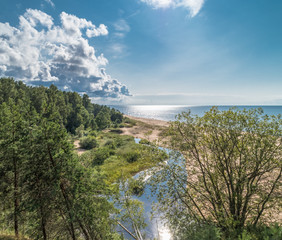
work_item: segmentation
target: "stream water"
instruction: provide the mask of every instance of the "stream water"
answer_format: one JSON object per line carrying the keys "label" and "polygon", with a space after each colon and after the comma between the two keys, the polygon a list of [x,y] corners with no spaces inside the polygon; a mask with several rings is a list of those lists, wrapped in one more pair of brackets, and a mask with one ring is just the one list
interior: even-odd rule
{"label": "stream water", "polygon": [[[154,212],[152,216],[152,208],[154,203],[157,202],[157,197],[152,194],[151,187],[148,183],[152,175],[158,171],[162,171],[162,167],[155,167],[152,169],[148,169],[144,171],[138,173],[132,178],[137,179],[141,177],[145,184],[144,189],[144,193],[139,197],[135,196],[131,197],[138,200],[143,203],[144,211],[144,216],[147,226],[143,231],[146,235],[145,239],[147,240],[151,239],[166,240],[170,240],[172,236],[171,235],[169,228],[161,218],[159,213]],[[171,150],[159,147],[161,149],[169,153]],[[128,233],[124,236],[128,239],[132,239]],[[140,139],[136,138],[134,142],[139,143]],[[174,161],[171,159],[166,162],[168,165],[170,161]]]}

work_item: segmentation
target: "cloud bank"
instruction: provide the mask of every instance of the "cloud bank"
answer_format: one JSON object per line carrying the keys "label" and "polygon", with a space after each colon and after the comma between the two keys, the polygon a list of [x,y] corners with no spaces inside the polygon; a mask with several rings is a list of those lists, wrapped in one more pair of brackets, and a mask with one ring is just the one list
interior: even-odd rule
{"label": "cloud bank", "polygon": [[105,67],[109,62],[102,54],[97,57],[94,47],[89,45],[88,38],[103,36],[108,34],[107,27],[103,24],[96,26],[90,21],[62,12],[60,16],[61,23],[60,26],[55,25],[51,16],[39,10],[27,9],[23,16],[19,16],[19,27],[13,27],[8,23],[0,23],[0,76],[10,76],[28,83],[36,85],[40,84],[45,85],[49,85],[53,83],[61,89],[76,91],[82,93],[86,93],[92,97],[120,98],[131,95],[126,86],[114,79],[106,73]]}
{"label": "cloud bank", "polygon": [[191,18],[192,17],[196,16],[199,12],[203,5],[205,0],[141,0],[141,2],[143,2],[155,8],[173,8],[182,7],[188,9],[190,13]]}

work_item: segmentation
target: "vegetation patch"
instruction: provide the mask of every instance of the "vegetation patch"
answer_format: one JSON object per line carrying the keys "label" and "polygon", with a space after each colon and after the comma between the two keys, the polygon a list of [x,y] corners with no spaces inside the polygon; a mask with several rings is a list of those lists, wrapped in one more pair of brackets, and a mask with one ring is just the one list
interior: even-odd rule
{"label": "vegetation patch", "polygon": [[144,145],[135,143],[135,141],[133,137],[110,132],[99,132],[97,138],[100,148],[89,151],[85,153],[80,156],[80,161],[86,166],[99,170],[105,177],[107,183],[111,184],[118,181],[121,178],[127,178],[134,175],[139,172],[148,168],[152,167],[160,161],[167,159],[167,154],[163,151],[158,149],[157,147]]}

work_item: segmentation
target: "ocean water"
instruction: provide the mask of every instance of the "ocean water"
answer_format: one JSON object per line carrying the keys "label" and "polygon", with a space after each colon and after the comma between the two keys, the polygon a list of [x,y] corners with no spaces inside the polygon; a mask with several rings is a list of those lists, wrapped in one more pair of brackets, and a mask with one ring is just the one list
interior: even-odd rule
{"label": "ocean water", "polygon": [[[127,115],[138,117],[149,118],[163,120],[167,121],[171,121],[175,120],[175,116],[181,112],[190,110],[192,115],[203,116],[206,111],[209,111],[212,106],[198,106],[176,105],[109,105],[112,107]],[[227,110],[232,107],[236,107],[241,110],[246,109],[258,108],[262,108],[265,114],[270,115],[275,115],[282,114],[282,106],[218,106],[218,110]]]}

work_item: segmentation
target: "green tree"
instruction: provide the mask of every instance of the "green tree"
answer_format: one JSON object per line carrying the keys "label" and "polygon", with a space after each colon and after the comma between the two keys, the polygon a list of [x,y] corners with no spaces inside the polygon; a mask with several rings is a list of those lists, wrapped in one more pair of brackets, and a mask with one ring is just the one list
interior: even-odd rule
{"label": "green tree", "polygon": [[0,185],[2,194],[0,195],[5,206],[12,209],[13,214],[14,228],[15,236],[19,237],[20,229],[20,209],[22,194],[22,184],[23,173],[22,171],[25,160],[25,145],[24,145],[26,138],[26,125],[21,113],[21,108],[20,103],[17,107],[11,99],[8,99],[8,104],[4,103],[0,106],[0,123],[1,127],[0,136],[0,158],[1,166]]}
{"label": "green tree", "polygon": [[101,130],[102,130],[110,126],[111,122],[110,115],[110,110],[108,108],[104,107],[105,108],[102,108],[95,119],[95,121],[100,131]]}
{"label": "green tree", "polygon": [[[189,222],[210,223],[219,227],[228,236],[241,234],[245,226],[256,226],[260,223],[267,223],[276,219],[279,215],[279,210],[281,191],[281,175],[282,167],[281,154],[282,148],[281,144],[282,124],[280,116],[271,116],[263,115],[262,109],[246,110],[240,111],[236,109],[231,109],[227,111],[220,111],[216,108],[213,108],[202,117],[192,117],[190,112],[179,115],[179,120],[171,123],[168,133],[168,143],[170,148],[176,150],[174,154],[176,161],[164,167],[163,172],[156,175],[157,180],[167,181],[165,185],[157,186],[161,193],[159,200],[165,210],[170,209],[167,215],[172,222],[180,218],[186,219],[185,222],[175,227],[179,232],[184,230],[180,228],[189,227]],[[186,161],[180,160],[180,152]]]}

